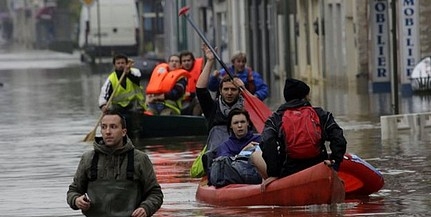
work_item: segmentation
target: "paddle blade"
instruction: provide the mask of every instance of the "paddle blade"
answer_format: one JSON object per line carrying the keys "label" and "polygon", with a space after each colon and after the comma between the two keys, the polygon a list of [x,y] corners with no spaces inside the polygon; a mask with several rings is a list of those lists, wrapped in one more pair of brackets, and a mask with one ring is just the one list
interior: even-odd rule
{"label": "paddle blade", "polygon": [[259,133],[262,133],[264,126],[265,122],[269,117],[272,113],[272,111],[268,108],[266,104],[246,90],[242,90],[244,91],[241,91],[243,97],[244,97],[245,101],[244,105],[246,110],[249,112],[251,121],[252,121],[256,129]]}
{"label": "paddle blade", "polygon": [[91,130],[93,131],[89,132],[83,140],[83,142],[93,142],[95,139],[95,134],[96,134],[95,130]]}
{"label": "paddle blade", "polygon": [[364,184],[360,179],[353,175],[348,173],[342,172],[344,171],[339,171],[338,174],[339,178],[344,181],[346,195],[348,193],[354,192],[358,190],[364,186]]}
{"label": "paddle blade", "polygon": [[184,7],[179,10],[179,12],[178,16],[181,16],[187,14],[187,12],[188,12],[190,8],[187,6]]}
{"label": "paddle blade", "polygon": [[[100,115],[98,120],[95,126],[92,131],[89,132],[86,136],[83,141],[86,142],[93,142],[95,139],[96,131],[103,117],[103,113],[100,114],[102,115]],[[109,105],[111,100],[112,100],[112,94],[110,98],[108,101],[107,105]],[[123,71],[123,74],[121,78],[120,79],[120,83],[122,79],[123,78],[125,74]],[[118,84],[116,88],[118,88],[119,85]],[[114,89],[114,93],[116,90],[117,89]]]}

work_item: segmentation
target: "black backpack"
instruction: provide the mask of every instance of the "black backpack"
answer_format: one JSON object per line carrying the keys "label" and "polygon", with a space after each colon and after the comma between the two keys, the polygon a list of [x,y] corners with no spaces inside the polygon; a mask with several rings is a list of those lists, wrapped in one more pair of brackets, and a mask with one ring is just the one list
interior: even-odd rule
{"label": "black backpack", "polygon": [[231,184],[259,184],[263,181],[261,177],[254,166],[248,162],[249,158],[245,157],[234,157],[222,156],[213,160],[211,167],[210,178],[209,180],[211,185],[215,186],[217,188],[225,186]]}

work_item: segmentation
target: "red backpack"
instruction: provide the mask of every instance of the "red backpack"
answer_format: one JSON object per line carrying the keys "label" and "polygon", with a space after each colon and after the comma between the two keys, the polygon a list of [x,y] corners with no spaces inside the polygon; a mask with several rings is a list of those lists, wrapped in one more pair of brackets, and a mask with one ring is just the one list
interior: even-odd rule
{"label": "red backpack", "polygon": [[302,107],[294,108],[290,108],[285,111],[282,117],[282,122],[281,129],[284,135],[284,137],[286,152],[289,158],[298,159],[303,159],[316,157],[320,154],[321,150],[320,144],[322,135],[321,136],[322,129],[321,131],[320,121],[318,116],[315,110],[310,106],[304,106]]}

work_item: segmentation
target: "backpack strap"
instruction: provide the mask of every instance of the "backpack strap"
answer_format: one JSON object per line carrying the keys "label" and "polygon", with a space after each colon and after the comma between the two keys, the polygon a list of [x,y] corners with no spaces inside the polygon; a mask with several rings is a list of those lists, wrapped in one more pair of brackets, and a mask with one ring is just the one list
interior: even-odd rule
{"label": "backpack strap", "polygon": [[129,151],[128,154],[128,156],[127,171],[126,175],[128,180],[129,180],[133,181],[134,171],[134,149],[133,149]]}
{"label": "backpack strap", "polygon": [[277,139],[280,144],[280,142],[284,143],[284,138],[283,140],[284,136],[283,133],[281,129],[282,123],[282,118],[284,114],[285,111],[281,111],[280,113],[280,111],[275,114],[277,115],[274,115],[274,124],[276,125],[275,128],[276,126],[278,136]]}
{"label": "backpack strap", "polygon": [[321,129],[321,137],[322,135],[321,142],[320,146],[321,144],[322,153],[326,154],[327,156],[327,150],[325,144],[326,139],[328,138],[326,132],[327,121],[328,115],[327,117],[327,112],[320,107],[312,107],[316,112],[319,118]]}
{"label": "backpack strap", "polygon": [[327,124],[328,112],[324,111],[321,107],[313,107],[313,108],[316,112],[319,118],[320,123],[322,131],[322,141],[324,142],[326,139],[327,138],[326,131]]}
{"label": "backpack strap", "polygon": [[90,181],[95,181],[97,178],[97,166],[99,159],[99,153],[98,151],[94,151],[93,159],[92,160],[90,170]]}
{"label": "backpack strap", "polygon": [[253,94],[256,92],[256,88],[254,80],[253,73],[252,69],[249,67],[245,68],[247,69],[247,78],[246,89]]}
{"label": "backpack strap", "polygon": [[277,137],[275,142],[277,143],[278,151],[278,160],[277,164],[278,164],[280,168],[287,160],[287,154],[285,150],[285,147],[286,145],[284,141],[284,137],[283,133],[281,129],[282,123],[282,116],[283,116],[285,111],[280,111],[274,114],[274,123],[277,130]]}

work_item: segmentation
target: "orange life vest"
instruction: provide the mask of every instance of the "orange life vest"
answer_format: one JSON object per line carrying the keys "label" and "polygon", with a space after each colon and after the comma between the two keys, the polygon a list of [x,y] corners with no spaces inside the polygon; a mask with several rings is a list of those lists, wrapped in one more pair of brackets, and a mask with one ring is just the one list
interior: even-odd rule
{"label": "orange life vest", "polygon": [[203,58],[196,58],[193,66],[190,72],[189,71],[190,77],[188,80],[187,89],[186,87],[186,92],[191,93],[195,93],[196,91],[196,84],[199,77],[202,71],[203,62]]}
{"label": "orange life vest", "polygon": [[183,77],[189,78],[190,77],[190,73],[183,69],[179,69],[171,71],[168,71],[169,67],[167,63],[162,63],[158,65],[157,65],[155,69],[153,71],[150,79],[146,89],[146,94],[160,94],[167,93],[172,90],[178,80]]}

